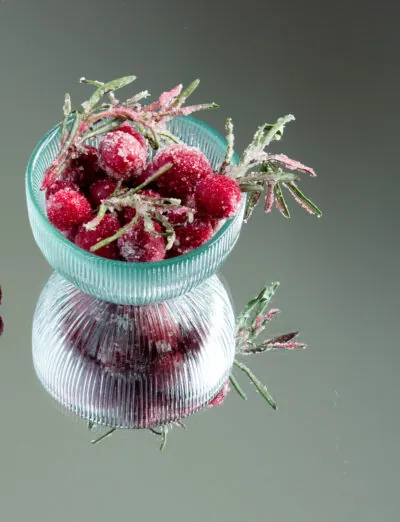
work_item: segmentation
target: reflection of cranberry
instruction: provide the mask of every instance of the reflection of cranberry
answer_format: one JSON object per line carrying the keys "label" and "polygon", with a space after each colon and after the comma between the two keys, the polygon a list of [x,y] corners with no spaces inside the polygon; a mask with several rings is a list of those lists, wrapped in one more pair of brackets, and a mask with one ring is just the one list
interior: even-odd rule
{"label": "reflection of cranberry", "polygon": [[154,347],[160,353],[173,349],[176,349],[180,340],[180,333],[179,326],[171,315],[167,305],[160,302],[157,306],[151,306],[137,307],[136,311],[139,321],[138,332],[142,342],[150,347]]}
{"label": "reflection of cranberry", "polygon": [[[198,396],[201,381],[191,387],[192,378],[197,378],[196,369],[201,360],[201,351],[207,342],[209,334],[209,324],[200,325],[176,319],[176,311],[168,302],[139,306],[121,305],[100,301],[86,294],[76,292],[69,296],[68,304],[58,324],[62,332],[63,344],[70,360],[75,359],[74,382],[69,384],[74,390],[76,406],[86,405],[90,393],[91,409],[95,409],[98,415],[112,425],[120,423],[129,427],[148,428],[174,421],[192,414],[205,405]],[[211,402],[216,405],[217,396]]]}
{"label": "reflection of cranberry", "polygon": [[229,379],[228,379],[222,388],[213,399],[209,402],[208,406],[212,407],[221,405],[224,401],[226,397],[230,390],[230,384]]}

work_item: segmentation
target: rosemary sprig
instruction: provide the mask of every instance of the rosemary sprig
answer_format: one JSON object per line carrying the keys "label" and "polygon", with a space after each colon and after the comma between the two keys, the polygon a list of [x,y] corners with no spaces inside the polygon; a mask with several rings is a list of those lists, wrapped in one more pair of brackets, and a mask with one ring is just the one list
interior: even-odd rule
{"label": "rosemary sprig", "polygon": [[[296,184],[299,180],[299,173],[307,173],[313,177],[316,177],[315,171],[311,168],[282,154],[270,154],[265,149],[274,141],[280,140],[283,135],[285,125],[295,119],[291,113],[277,120],[275,124],[266,123],[258,128],[251,142],[241,156],[237,165],[232,165],[233,142],[234,142],[232,121],[227,119],[226,132],[227,145],[225,158],[222,163],[220,173],[231,177],[237,181],[242,191],[248,193],[244,218],[245,222],[250,218],[261,197],[262,192],[265,192],[265,212],[270,214],[274,204],[286,218],[290,218],[290,213],[282,193],[282,186],[286,189],[300,205],[310,213],[320,217],[323,213],[312,201],[303,194]],[[253,170],[259,167],[259,171]]]}
{"label": "rosemary sprig", "polygon": [[[279,286],[278,281],[265,286],[257,296],[248,302],[242,313],[237,317],[236,342],[236,351],[237,355],[247,355],[260,353],[278,349],[283,349],[292,350],[306,347],[304,343],[296,342],[292,340],[299,335],[297,331],[281,335],[261,342],[257,342],[257,338],[266,328],[269,323],[280,311],[277,309],[271,309],[267,311],[270,302]],[[261,382],[251,369],[240,361],[235,358],[234,366],[244,372],[265,400],[270,404],[273,409],[277,409],[276,403],[269,391]],[[242,398],[246,397],[237,382],[236,378],[231,374],[230,380],[233,386]]]}
{"label": "rosemary sprig", "polygon": [[[141,105],[140,101],[149,95],[148,91],[142,91],[120,103],[115,97],[115,92],[135,81],[136,76],[126,76],[106,83],[81,78],[80,82],[96,88],[88,100],[82,103],[80,109],[72,111],[70,96],[66,94],[63,110],[64,117],[61,129],[60,152],[51,164],[46,170],[41,189],[46,190],[52,183],[58,179],[71,160],[83,147],[87,140],[115,129],[124,121],[129,121],[136,125],[153,148],[157,149],[162,141],[180,142],[165,127],[166,122],[178,116],[184,116],[200,110],[212,109],[219,106],[214,103],[208,103],[189,106],[184,106],[187,99],[192,94],[199,84],[199,79],[192,82],[184,91],[181,84],[169,91],[162,93],[158,100],[148,105]],[[105,96],[109,98],[109,104],[102,101]]]}

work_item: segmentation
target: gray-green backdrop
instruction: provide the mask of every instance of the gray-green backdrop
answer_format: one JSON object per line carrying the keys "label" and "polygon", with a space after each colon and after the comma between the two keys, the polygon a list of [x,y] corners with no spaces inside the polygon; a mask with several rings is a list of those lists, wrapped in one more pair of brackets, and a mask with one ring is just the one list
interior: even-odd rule
{"label": "gray-green backdrop", "polygon": [[[1,0],[0,5],[0,280],[4,295],[1,311],[6,327],[0,342],[0,520],[7,522],[78,522],[120,520],[151,520],[207,522],[335,522],[397,521],[400,455],[399,441],[398,252],[398,60],[399,54],[398,3],[389,1],[318,2],[313,0],[177,1]],[[167,451],[160,455],[157,440],[147,433],[120,432],[97,446],[92,446],[85,424],[61,413],[40,386],[31,363],[31,321],[37,298],[51,271],[34,242],[27,221],[24,197],[24,171],[31,151],[44,132],[59,120],[64,93],[69,90],[76,104],[84,100],[88,90],[77,82],[81,76],[103,80],[133,73],[138,76],[135,88],[158,93],[181,82],[186,83],[197,77],[203,80],[194,100],[219,102],[220,109],[200,116],[222,132],[227,115],[235,120],[238,152],[244,149],[257,126],[292,111],[298,119],[286,129],[284,140],[273,147],[315,167],[320,176],[315,180],[304,179],[303,188],[326,212],[318,221],[290,202],[294,219],[287,221],[276,212],[265,217],[261,208],[246,226],[236,247],[222,271],[231,288],[237,311],[266,281],[277,280],[283,283],[273,304],[284,310],[272,332],[300,329],[309,350],[294,353],[271,353],[252,362],[277,399],[280,409],[274,413],[248,384],[247,404],[232,392],[224,405],[187,420],[188,431],[176,430],[169,439]]]}

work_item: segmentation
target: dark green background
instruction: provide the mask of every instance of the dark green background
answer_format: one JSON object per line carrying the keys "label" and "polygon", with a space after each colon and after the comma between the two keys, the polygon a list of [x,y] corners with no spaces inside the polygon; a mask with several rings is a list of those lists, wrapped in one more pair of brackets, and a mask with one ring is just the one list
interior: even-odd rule
{"label": "dark green background", "polygon": [[[0,341],[0,519],[5,521],[76,522],[120,520],[152,520],[206,522],[334,522],[397,520],[399,508],[399,356],[397,318],[399,308],[398,247],[398,148],[399,10],[397,2],[259,1],[99,1],[1,0],[0,5],[0,282],[3,286],[5,331]],[[200,116],[222,132],[225,118],[230,115],[236,124],[237,150],[241,153],[258,125],[292,111],[297,118],[274,148],[315,167],[320,176],[315,180],[304,179],[302,187],[326,212],[319,221],[291,203],[293,219],[288,222],[276,212],[265,217],[261,208],[245,227],[237,245],[222,271],[231,288],[237,311],[267,281],[278,280],[282,283],[274,304],[284,311],[271,330],[275,333],[298,328],[309,349],[298,353],[272,353],[250,362],[278,399],[279,411],[274,413],[250,387],[247,404],[232,392],[223,406],[188,419],[188,432],[174,430],[164,454],[158,452],[156,439],[147,433],[120,432],[99,446],[91,446],[85,424],[61,413],[41,388],[31,364],[31,322],[36,300],[51,271],[32,239],[24,206],[24,172],[31,150],[47,130],[59,120],[64,93],[69,90],[76,105],[86,99],[89,88],[78,84],[80,76],[106,81],[132,72],[138,76],[135,89],[148,89],[155,95],[181,82],[202,78],[195,100],[219,102],[220,109]]]}

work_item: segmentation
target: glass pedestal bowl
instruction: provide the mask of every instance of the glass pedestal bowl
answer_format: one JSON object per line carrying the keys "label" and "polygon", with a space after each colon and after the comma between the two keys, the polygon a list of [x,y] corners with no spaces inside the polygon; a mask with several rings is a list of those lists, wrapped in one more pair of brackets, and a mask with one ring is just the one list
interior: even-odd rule
{"label": "glass pedestal bowl", "polygon": [[229,377],[235,354],[235,324],[233,311],[227,292],[217,276],[213,276],[186,294],[171,300],[140,306],[116,304],[99,300],[82,292],[55,272],[43,290],[38,301],[33,323],[33,363],[39,379],[45,388],[59,403],[80,416],[95,423],[120,428],[151,428],[182,419],[207,405],[216,395]]}
{"label": "glass pedestal bowl", "polygon": [[[230,253],[239,235],[243,220],[244,206],[244,196],[238,214],[226,222],[210,241],[190,253],[167,260],[149,263],[132,263],[105,259],[83,250],[68,240],[56,229],[51,225],[46,216],[44,193],[40,189],[45,170],[56,156],[59,149],[60,126],[58,125],[45,135],[32,154],[26,173],[26,193],[29,219],[35,240],[50,265],[67,280],[86,293],[103,300],[119,304],[127,304],[138,305],[165,300],[184,294],[214,274]],[[191,117],[180,117],[169,122],[169,129],[185,143],[199,148],[205,153],[214,169],[218,168],[222,161],[226,150],[226,140],[212,128],[199,120]],[[95,139],[90,144],[97,145]],[[239,161],[236,155],[234,161]]]}

